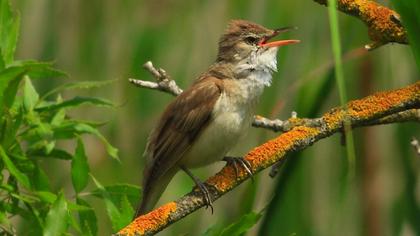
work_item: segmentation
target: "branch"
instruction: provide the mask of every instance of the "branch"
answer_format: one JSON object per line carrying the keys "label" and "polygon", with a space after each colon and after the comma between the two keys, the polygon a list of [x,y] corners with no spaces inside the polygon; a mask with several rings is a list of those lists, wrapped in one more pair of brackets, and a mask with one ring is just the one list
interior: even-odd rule
{"label": "branch", "polygon": [[180,88],[179,88],[175,81],[171,79],[169,75],[166,72],[166,71],[161,68],[156,69],[150,60],[143,65],[144,68],[150,72],[157,81],[157,82],[146,81],[134,79],[130,78],[129,81],[130,82],[135,85],[140,87],[152,89],[155,89],[172,94],[172,95],[176,96],[182,93],[184,91]]}
{"label": "branch", "polygon": [[[272,130],[276,132],[278,131],[285,132],[289,131],[295,127],[301,126],[310,127],[318,127],[323,125],[321,118],[316,118],[312,119],[306,118],[297,118],[296,114],[292,113],[292,117],[287,120],[283,121],[278,119],[273,120],[260,116],[254,116],[254,120],[252,124],[253,127],[266,128]],[[420,122],[420,109],[410,109],[386,116],[379,119],[375,119],[360,125],[363,126],[383,125],[385,124],[407,122]]]}
{"label": "branch", "polygon": [[[407,112],[412,109],[416,109],[417,114],[420,107],[420,81],[404,88],[391,91],[377,93],[359,100],[355,100],[350,102],[344,107],[333,108],[319,119],[319,123],[315,127],[301,126],[297,126],[273,139],[251,150],[244,158],[250,163],[252,171],[255,174],[276,163],[283,161],[287,154],[305,149],[320,140],[342,131],[344,122],[350,123],[353,128],[372,124],[375,121],[389,121],[399,114]],[[117,233],[118,236],[129,235],[152,235],[158,232],[202,207],[205,206],[205,202],[197,188],[177,200],[166,204],[145,215],[140,216],[127,226]],[[235,168],[231,165],[226,165],[221,171],[208,179],[205,183],[210,191],[211,196],[214,201],[231,190],[250,177],[244,169],[241,169],[237,177],[235,173]]]}
{"label": "branch", "polygon": [[[148,71],[149,71],[158,82],[154,82],[141,80],[130,78],[129,82],[139,87],[153,89],[165,92],[175,96],[179,95],[183,91],[169,75],[161,68],[158,69],[154,67],[152,62],[148,61],[142,66]],[[252,126],[258,128],[263,128],[271,130],[275,132],[286,132],[297,126],[317,127],[321,124],[319,118],[312,119],[304,118],[297,118],[297,113],[293,112],[290,119],[284,121],[277,119],[273,120],[257,115],[252,122]],[[394,114],[389,117],[385,117],[380,120],[374,120],[370,123],[365,125],[376,125],[400,122],[415,121],[420,121],[420,110],[413,111]]]}
{"label": "branch", "polygon": [[[407,34],[401,23],[399,14],[392,10],[373,1],[367,0],[337,0],[338,11],[339,10],[349,15],[355,16],[364,22],[368,28],[368,35],[373,42],[364,46],[368,50],[372,50],[385,44],[394,42],[402,44],[408,44]],[[316,2],[323,5],[327,5],[327,0],[313,0]]]}

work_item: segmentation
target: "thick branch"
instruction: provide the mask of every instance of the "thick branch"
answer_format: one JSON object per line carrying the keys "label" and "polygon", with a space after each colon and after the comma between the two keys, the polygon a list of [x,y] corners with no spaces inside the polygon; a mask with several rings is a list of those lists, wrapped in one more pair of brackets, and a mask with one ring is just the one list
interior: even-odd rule
{"label": "thick branch", "polygon": [[[250,163],[253,173],[255,174],[272,165],[284,160],[287,154],[301,150],[313,145],[317,141],[342,131],[344,122],[349,122],[352,127],[357,127],[371,124],[374,120],[390,119],[393,115],[412,109],[420,109],[420,81],[416,83],[401,89],[385,92],[380,92],[362,99],[349,102],[345,107],[341,107],[335,108],[324,114],[319,120],[319,124],[314,127],[302,126],[297,126],[273,139],[251,150],[244,158]],[[173,202],[168,203],[145,215],[140,216],[116,234],[120,236],[125,235],[151,235],[160,231],[168,226],[200,208],[206,205],[200,193],[197,189],[193,189],[193,191]],[[235,170],[233,166],[227,165],[219,172],[205,182],[209,189],[213,200],[217,199],[231,190],[250,177],[246,171],[241,169],[236,179]]]}
{"label": "thick branch", "polygon": [[[407,34],[401,23],[399,14],[392,10],[373,1],[367,0],[337,0],[338,11],[339,10],[349,15],[355,16],[361,20],[367,25],[369,37],[373,42],[365,46],[366,49],[371,50],[385,44],[394,42],[404,44],[408,44]],[[327,5],[327,0],[313,0],[323,5]]]}

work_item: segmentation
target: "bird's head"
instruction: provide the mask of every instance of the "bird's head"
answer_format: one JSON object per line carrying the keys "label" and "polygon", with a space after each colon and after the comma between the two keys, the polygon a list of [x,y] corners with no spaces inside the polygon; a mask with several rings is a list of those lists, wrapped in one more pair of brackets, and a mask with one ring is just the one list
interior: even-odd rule
{"label": "bird's head", "polygon": [[245,69],[259,69],[275,71],[277,69],[276,64],[276,56],[278,47],[286,45],[301,42],[298,40],[287,40],[271,41],[271,39],[283,32],[290,30],[292,27],[286,27],[272,30],[251,22],[243,20],[232,20],[229,24],[225,32],[220,39],[219,44],[219,50],[217,60],[219,62],[223,62],[230,63],[237,67]]}

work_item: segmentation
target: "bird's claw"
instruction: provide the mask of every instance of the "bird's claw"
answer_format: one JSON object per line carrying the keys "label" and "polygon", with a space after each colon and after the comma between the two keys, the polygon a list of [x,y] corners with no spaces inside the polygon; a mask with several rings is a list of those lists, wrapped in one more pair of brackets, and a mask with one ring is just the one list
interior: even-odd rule
{"label": "bird's claw", "polygon": [[196,184],[197,186],[200,190],[203,196],[204,200],[205,207],[206,209],[210,207],[211,211],[212,215],[214,211],[212,203],[213,203],[211,196],[211,195],[208,189],[205,185],[205,184],[199,181],[197,181]]}
{"label": "bird's claw", "polygon": [[214,210],[212,204],[213,201],[212,200],[211,195],[208,189],[204,183],[198,178],[193,175],[192,172],[185,167],[184,166],[180,166],[180,167],[183,171],[189,175],[196,185],[201,192],[203,196],[204,200],[204,203],[206,207],[206,210],[209,206],[211,208],[211,212],[213,215]]}
{"label": "bird's claw", "polygon": [[239,172],[238,165],[239,163],[251,177],[251,180],[254,181],[253,174],[251,170],[252,169],[250,163],[246,160],[240,157],[224,157],[224,159],[223,160],[230,164],[232,164],[235,170],[236,178],[240,177],[239,176]]}

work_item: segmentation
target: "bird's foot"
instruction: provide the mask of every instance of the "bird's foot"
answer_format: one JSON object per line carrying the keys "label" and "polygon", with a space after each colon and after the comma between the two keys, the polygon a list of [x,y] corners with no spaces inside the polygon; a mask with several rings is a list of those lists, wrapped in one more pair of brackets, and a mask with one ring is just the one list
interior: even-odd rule
{"label": "bird's foot", "polygon": [[251,166],[249,162],[246,160],[240,157],[231,157],[227,156],[223,158],[223,161],[225,161],[229,164],[232,164],[235,170],[236,178],[240,177],[239,176],[239,173],[238,164],[242,166],[245,170],[251,177],[252,181],[254,181],[253,174],[251,170]]}
{"label": "bird's foot", "polygon": [[205,207],[206,209],[210,207],[211,211],[212,215],[214,211],[212,203],[213,203],[213,201],[211,197],[211,195],[208,189],[204,183],[197,179],[197,181],[195,181],[196,185],[200,190],[204,198]]}
{"label": "bird's foot", "polygon": [[186,168],[181,166],[181,168],[194,182],[202,194],[204,201],[205,207],[206,209],[210,207],[211,211],[212,215],[214,211],[212,203],[213,203],[213,201],[210,192],[207,187],[202,181],[192,174],[192,172]]}

